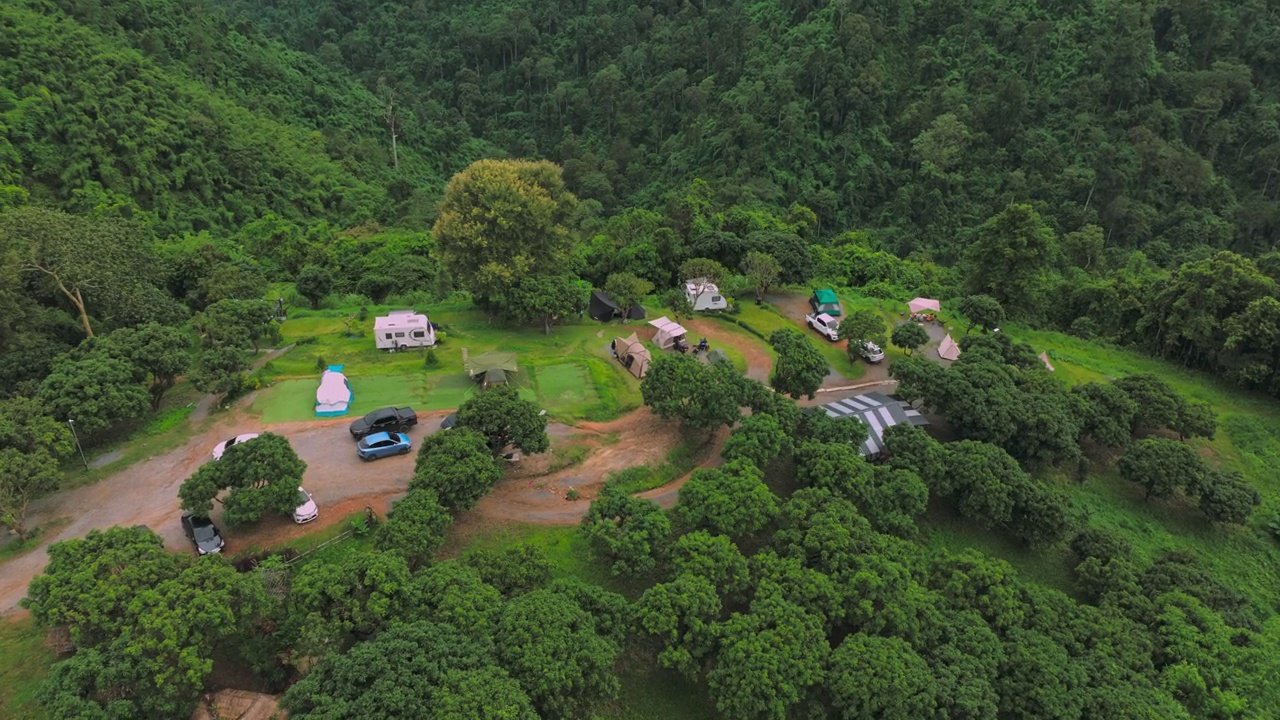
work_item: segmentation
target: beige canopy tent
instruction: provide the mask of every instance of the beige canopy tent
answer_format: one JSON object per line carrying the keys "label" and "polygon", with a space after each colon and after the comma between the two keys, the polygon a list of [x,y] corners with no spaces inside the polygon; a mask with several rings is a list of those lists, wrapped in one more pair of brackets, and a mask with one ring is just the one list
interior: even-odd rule
{"label": "beige canopy tent", "polygon": [[649,350],[641,342],[634,332],[628,338],[616,338],[611,344],[615,357],[637,378],[644,378],[651,362],[651,356]]}
{"label": "beige canopy tent", "polygon": [[931,311],[936,312],[940,311],[940,302],[935,299],[917,297],[909,302],[908,306],[911,313],[919,313],[927,311]]}
{"label": "beige canopy tent", "polygon": [[687,331],[677,323],[664,316],[649,322],[651,326],[657,328],[657,332],[654,338],[654,343],[661,349],[666,350],[671,349],[683,341]]}
{"label": "beige canopy tent", "polygon": [[957,359],[961,353],[960,349],[948,333],[941,342],[937,350],[939,357],[944,360],[953,361]]}

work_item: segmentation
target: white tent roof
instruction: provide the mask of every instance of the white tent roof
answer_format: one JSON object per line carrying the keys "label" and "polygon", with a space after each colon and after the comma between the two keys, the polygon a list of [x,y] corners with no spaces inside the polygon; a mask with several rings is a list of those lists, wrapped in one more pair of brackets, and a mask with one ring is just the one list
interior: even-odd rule
{"label": "white tent roof", "polygon": [[953,361],[959,357],[961,350],[948,333],[941,342],[937,350],[939,357],[945,360]]}
{"label": "white tent roof", "polygon": [[935,312],[940,311],[940,302],[935,299],[917,297],[908,303],[910,312],[917,313],[927,310],[931,310]]}
{"label": "white tent roof", "polygon": [[339,365],[329,367],[322,375],[320,385],[316,393],[316,414],[340,414],[347,411],[352,394],[345,376],[341,371],[343,366]]}
{"label": "white tent roof", "polygon": [[686,330],[677,323],[664,316],[648,322],[650,325],[656,328],[661,332],[665,332],[668,336],[675,336],[685,334]]}

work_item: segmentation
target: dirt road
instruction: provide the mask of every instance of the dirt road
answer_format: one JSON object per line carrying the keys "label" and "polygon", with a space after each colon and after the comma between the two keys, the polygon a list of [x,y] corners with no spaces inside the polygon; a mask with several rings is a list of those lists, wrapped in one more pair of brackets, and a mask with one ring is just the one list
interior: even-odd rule
{"label": "dirt road", "polygon": [[[413,454],[366,463],[358,459],[346,427],[352,418],[263,425],[236,408],[176,449],[138,463],[95,484],[46,497],[34,503],[28,515],[32,527],[63,517],[71,520],[42,547],[0,564],[0,614],[14,608],[25,594],[28,583],[47,565],[47,543],[83,536],[91,530],[120,525],[145,524],[160,535],[171,550],[190,551],[179,525],[178,487],[208,456],[216,443],[243,432],[269,430],[287,437],[308,466],[302,482],[320,506],[320,519],[305,526],[296,526],[288,518],[268,517],[253,526],[225,532],[228,554],[276,545],[334,523],[369,504],[381,515],[404,493],[413,472]],[[548,429],[555,447],[573,443],[585,447],[589,453],[579,465],[548,473],[552,453],[531,457],[509,468],[506,478],[472,510],[457,517],[455,537],[465,537],[487,527],[515,522],[566,525],[578,523],[609,473],[644,464],[659,465],[687,433],[676,421],[664,421],[642,408],[609,423],[583,423],[576,427],[553,425]],[[687,327],[717,343],[732,342],[745,354],[751,378],[767,381],[773,361],[763,348],[724,331],[711,320],[693,319]],[[642,495],[668,508],[674,505],[686,476]],[[409,435],[415,442],[435,431],[448,411],[420,414],[420,422]],[[727,428],[716,434],[702,453],[701,466],[716,465]],[[569,489],[577,490],[578,500],[566,500]]]}

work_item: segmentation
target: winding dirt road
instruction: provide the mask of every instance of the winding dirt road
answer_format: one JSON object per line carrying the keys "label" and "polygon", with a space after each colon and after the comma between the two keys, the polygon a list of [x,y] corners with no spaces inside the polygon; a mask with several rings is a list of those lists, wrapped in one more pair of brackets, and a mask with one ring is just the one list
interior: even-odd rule
{"label": "winding dirt road", "polygon": [[[320,506],[320,519],[300,527],[287,518],[271,516],[250,527],[225,532],[228,554],[278,545],[336,522],[368,505],[382,515],[405,492],[413,470],[413,454],[366,463],[358,460],[346,428],[351,418],[264,425],[245,412],[246,401],[174,450],[141,461],[92,485],[61,492],[34,502],[27,516],[32,527],[69,517],[68,523],[38,548],[0,564],[0,614],[16,608],[29,583],[47,565],[47,544],[84,535],[93,529],[144,524],[161,536],[170,549],[189,551],[189,545],[179,526],[178,488],[209,455],[216,443],[243,432],[268,430],[285,436],[308,466],[302,482]],[[492,526],[514,523],[569,525],[578,523],[610,473],[640,465],[658,466],[687,434],[676,421],[661,420],[642,407],[612,422],[549,426],[554,448],[575,444],[588,450],[580,464],[549,473],[553,453],[531,457],[511,467],[503,480],[471,510],[456,518],[453,543]],[[773,360],[758,343],[746,343],[708,319],[692,319],[687,324],[691,330],[717,343],[732,343],[746,356],[749,377],[767,382]],[[674,505],[687,475],[641,495],[669,508]],[[698,454],[697,466],[704,467],[719,463],[719,449],[728,432],[726,427],[714,435]],[[436,431],[447,411],[419,414],[420,422],[409,435],[416,441]],[[578,492],[577,500],[565,499],[570,488]],[[826,402],[843,393],[832,393],[815,401]],[[874,380],[868,386],[884,384]]]}

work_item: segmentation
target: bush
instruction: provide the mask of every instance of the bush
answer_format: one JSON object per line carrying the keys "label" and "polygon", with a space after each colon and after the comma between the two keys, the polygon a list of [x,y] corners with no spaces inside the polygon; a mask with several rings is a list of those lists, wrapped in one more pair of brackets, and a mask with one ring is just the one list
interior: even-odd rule
{"label": "bush", "polygon": [[315,336],[304,336],[297,338],[294,342],[295,345],[300,346],[314,344],[318,342],[319,338]]}
{"label": "bush", "polygon": [[433,348],[428,348],[425,354],[424,361],[425,367],[429,369],[439,367],[441,364]]}
{"label": "bush", "polygon": [[315,366],[317,371],[323,372],[327,369],[328,365],[326,359],[321,355],[316,355],[316,361]]}
{"label": "bush", "polygon": [[357,316],[359,321],[363,322],[367,320],[369,315],[368,307],[362,305],[359,309]]}

